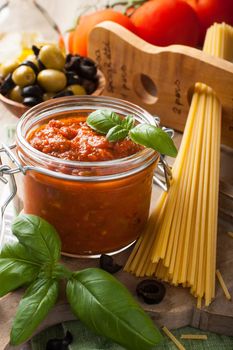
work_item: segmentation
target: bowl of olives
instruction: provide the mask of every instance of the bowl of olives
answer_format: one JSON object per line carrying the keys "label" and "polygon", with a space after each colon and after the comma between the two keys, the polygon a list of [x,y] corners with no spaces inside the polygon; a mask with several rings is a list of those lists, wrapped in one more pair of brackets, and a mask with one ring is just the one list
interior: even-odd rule
{"label": "bowl of olives", "polygon": [[92,59],[78,55],[73,55],[69,54],[65,56],[61,50],[56,45],[48,44],[39,48],[33,45],[32,49],[33,54],[27,57],[25,61],[21,62],[14,60],[8,61],[2,64],[0,68],[0,100],[15,116],[19,117],[27,110],[33,106],[49,99],[60,97],[78,95],[93,95],[98,96],[103,92],[105,84],[105,79],[102,73],[97,69],[97,65]]}

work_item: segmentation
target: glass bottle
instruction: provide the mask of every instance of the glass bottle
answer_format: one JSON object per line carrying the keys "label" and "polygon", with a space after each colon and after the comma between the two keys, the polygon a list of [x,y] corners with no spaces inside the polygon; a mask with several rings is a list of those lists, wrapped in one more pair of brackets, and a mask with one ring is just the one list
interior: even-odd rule
{"label": "glass bottle", "polygon": [[58,43],[61,37],[59,29],[55,22],[48,14],[45,9],[34,0],[7,0],[0,8],[0,64],[7,60],[16,58],[23,59],[31,53],[31,48],[32,44],[48,43]]}

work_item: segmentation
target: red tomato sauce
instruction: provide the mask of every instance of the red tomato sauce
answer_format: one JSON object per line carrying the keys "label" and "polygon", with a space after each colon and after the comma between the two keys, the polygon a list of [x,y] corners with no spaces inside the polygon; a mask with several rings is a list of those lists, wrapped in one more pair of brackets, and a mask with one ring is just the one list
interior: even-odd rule
{"label": "red tomato sauce", "polygon": [[127,138],[116,142],[109,142],[104,135],[97,133],[92,129],[83,121],[80,122],[80,118],[65,118],[67,119],[54,120],[50,120],[48,124],[43,125],[31,133],[28,140],[33,147],[42,152],[57,158],[61,158],[66,160],[79,161],[105,161],[117,159],[129,156],[136,153],[144,148],[136,144]]}

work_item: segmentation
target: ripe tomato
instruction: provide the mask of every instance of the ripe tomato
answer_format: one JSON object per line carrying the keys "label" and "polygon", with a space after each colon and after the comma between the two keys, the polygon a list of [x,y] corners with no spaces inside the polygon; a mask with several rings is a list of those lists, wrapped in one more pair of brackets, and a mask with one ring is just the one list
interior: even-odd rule
{"label": "ripe tomato", "polygon": [[187,2],[194,8],[199,18],[201,28],[200,35],[200,43],[204,43],[203,42],[207,28],[215,22],[225,22],[228,24],[233,25],[233,0],[184,0]]}
{"label": "ripe tomato", "polygon": [[191,6],[186,2],[178,0],[152,0],[144,3],[138,8],[134,12],[131,17],[131,20],[136,28],[136,33],[142,38],[152,44],[160,46],[165,46],[173,44],[180,44],[192,46],[196,46],[198,41],[199,29],[199,21],[197,15]]}
{"label": "ripe tomato", "polygon": [[72,54],[73,54],[73,47],[74,33],[75,33],[73,29],[72,31],[69,32],[68,39],[68,44],[67,42],[68,48],[68,52]]}
{"label": "ripe tomato", "polygon": [[96,25],[102,22],[107,20],[112,21],[121,25],[131,31],[136,31],[134,26],[128,17],[119,12],[115,11],[111,9],[103,9],[87,15],[81,17],[80,21],[75,30],[73,38],[73,50],[72,50],[74,54],[78,54],[86,56],[87,54],[87,46],[88,38],[89,34],[94,27]]}

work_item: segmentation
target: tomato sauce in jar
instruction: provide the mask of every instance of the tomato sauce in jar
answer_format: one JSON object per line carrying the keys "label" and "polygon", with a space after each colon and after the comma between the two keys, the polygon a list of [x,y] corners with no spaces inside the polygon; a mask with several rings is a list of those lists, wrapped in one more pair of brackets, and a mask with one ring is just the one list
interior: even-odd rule
{"label": "tomato sauce in jar", "polygon": [[[116,252],[132,243],[142,233],[148,218],[151,196],[153,172],[158,160],[158,154],[152,150],[146,149],[127,139],[115,142],[109,142],[104,135],[97,133],[87,126],[85,119],[89,114],[109,98],[98,97],[94,108],[90,107],[84,98],[87,105],[86,109],[77,107],[77,98],[71,109],[69,103],[60,106],[58,113],[52,110],[50,101],[48,116],[44,111],[33,124],[30,109],[26,114],[28,123],[21,121],[19,127],[22,135],[17,137],[18,155],[23,163],[30,166],[24,177],[24,212],[42,217],[56,227],[62,242],[62,250],[64,254],[75,256],[94,256],[104,253]],[[133,113],[124,101],[126,112],[122,111],[121,116]],[[111,98],[113,111],[119,100]],[[143,111],[138,107],[138,115],[143,119]],[[59,106],[59,102],[55,101],[56,111]]]}
{"label": "tomato sauce in jar", "polygon": [[106,138],[106,136],[96,132],[87,125],[85,121],[80,121],[80,117],[76,118],[68,118],[56,120],[51,120],[46,124],[33,131],[28,138],[29,143],[38,150],[51,156],[67,160],[88,162],[91,161],[104,161],[117,159],[127,157],[143,149],[143,147],[135,143],[129,139],[125,139],[114,142],[109,142]]}

